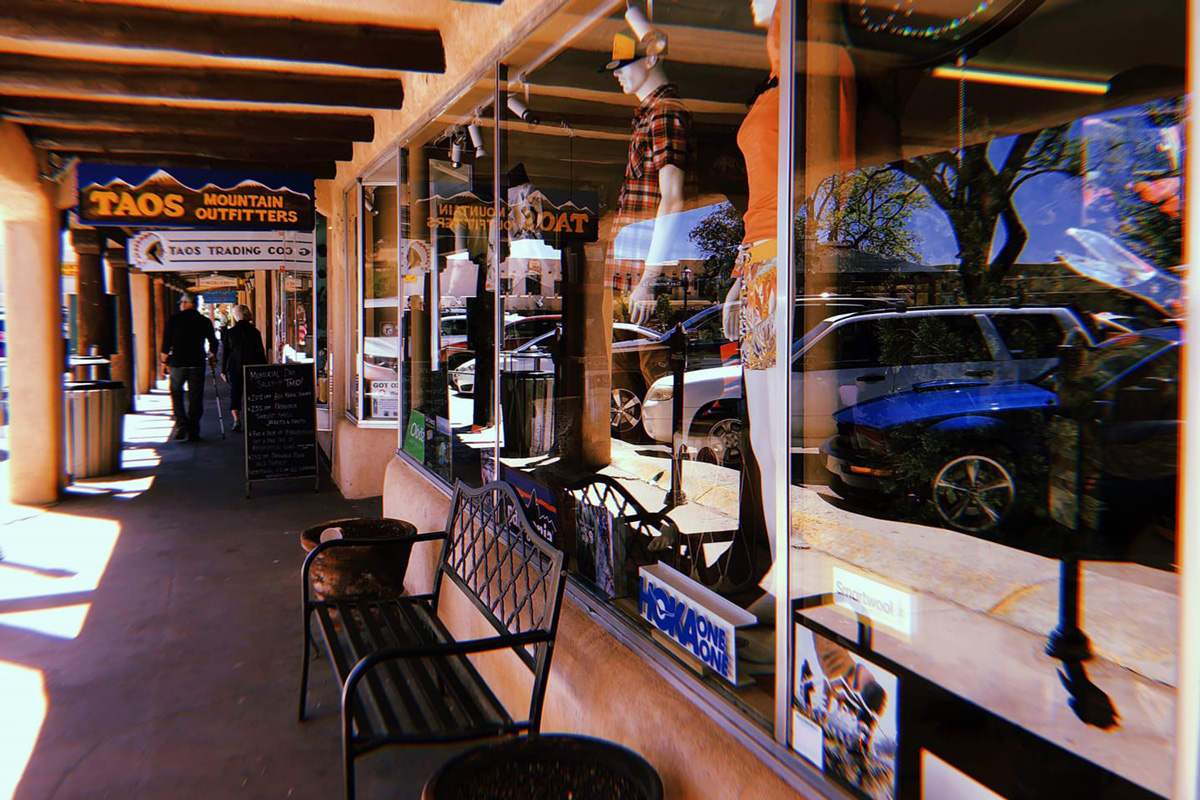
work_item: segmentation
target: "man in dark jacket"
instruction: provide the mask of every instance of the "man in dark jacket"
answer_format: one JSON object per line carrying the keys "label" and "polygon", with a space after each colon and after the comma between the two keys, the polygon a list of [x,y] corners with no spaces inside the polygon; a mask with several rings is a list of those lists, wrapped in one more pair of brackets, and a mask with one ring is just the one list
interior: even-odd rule
{"label": "man in dark jacket", "polygon": [[[172,433],[175,440],[199,441],[199,422],[203,412],[205,363],[215,364],[218,344],[211,321],[197,311],[195,296],[186,292],[180,299],[180,311],[169,318],[164,331],[162,349],[164,365],[168,368],[175,428]],[[184,394],[185,383],[187,387],[187,401],[185,407]],[[207,355],[205,349],[206,341],[208,345]]]}

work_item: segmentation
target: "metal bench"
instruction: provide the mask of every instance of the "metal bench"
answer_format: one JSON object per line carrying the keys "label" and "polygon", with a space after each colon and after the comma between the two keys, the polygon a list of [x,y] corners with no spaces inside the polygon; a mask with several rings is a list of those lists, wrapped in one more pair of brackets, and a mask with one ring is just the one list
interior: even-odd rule
{"label": "metal bench", "polygon": [[[341,714],[346,798],[355,797],[354,759],[387,744],[451,742],[538,732],[564,586],[564,555],[533,531],[517,493],[507,483],[495,482],[478,489],[456,487],[445,531],[387,540],[391,546],[409,546],[418,541],[439,540],[443,542],[431,593],[378,600],[324,600],[313,597],[310,569],[320,554],[332,548],[382,544],[380,540],[339,539],[321,543],[307,555],[302,569],[304,648],[299,717],[305,719],[313,616],[317,621],[342,691]],[[468,658],[469,654],[511,649],[534,675],[527,719],[514,719]],[[494,636],[457,642],[437,614],[445,578],[457,586],[498,633]]]}

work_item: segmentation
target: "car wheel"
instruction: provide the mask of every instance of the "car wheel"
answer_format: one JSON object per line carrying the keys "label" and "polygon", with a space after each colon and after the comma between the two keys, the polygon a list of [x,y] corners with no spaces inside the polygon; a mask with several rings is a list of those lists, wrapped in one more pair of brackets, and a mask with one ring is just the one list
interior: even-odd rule
{"label": "car wheel", "polygon": [[733,418],[726,418],[718,421],[712,426],[708,433],[703,447],[711,450],[717,463],[723,466],[737,469],[741,467],[744,430],[741,420]]}
{"label": "car wheel", "polygon": [[942,521],[953,529],[969,533],[987,533],[996,530],[1010,516],[1017,504],[1018,492],[1013,469],[1001,460],[982,454],[958,456],[949,461],[939,470],[932,484],[932,503]]}
{"label": "car wheel", "polygon": [[611,427],[613,435],[622,439],[635,433],[642,424],[642,401],[632,390],[622,387],[614,387],[611,393]]}

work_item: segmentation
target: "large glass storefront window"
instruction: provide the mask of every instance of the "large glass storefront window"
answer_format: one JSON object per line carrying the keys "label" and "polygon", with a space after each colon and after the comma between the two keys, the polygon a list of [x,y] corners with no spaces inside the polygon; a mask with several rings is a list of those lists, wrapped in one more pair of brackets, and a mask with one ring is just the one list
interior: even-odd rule
{"label": "large glass storefront window", "polygon": [[571,1],[405,143],[401,156],[397,308],[401,450],[448,483],[508,479],[526,498],[539,528],[570,555],[574,583],[737,717],[777,744],[798,773],[819,773],[857,798],[1166,796],[1173,776],[1178,599],[1176,528],[1182,330],[1185,4],[1007,0],[941,3],[808,0],[789,7],[762,0],[635,4]]}
{"label": "large glass storefront window", "polygon": [[493,124],[489,104],[495,90],[490,75],[408,142],[401,154],[401,186],[404,198],[401,226],[402,345],[408,369],[402,389],[402,450],[449,484],[459,481],[475,486],[485,481],[484,470],[497,446],[494,399],[494,334],[497,318],[494,271],[487,268],[495,256]]}
{"label": "large glass storefront window", "polygon": [[[535,501],[546,527],[572,558],[577,579],[631,625],[660,642],[663,652],[767,732],[773,730],[775,699],[775,608],[771,572],[773,544],[763,509],[776,496],[745,445],[749,409],[740,396],[741,363],[735,302],[726,303],[744,256],[742,218],[748,214],[774,232],[776,214],[748,185],[745,150],[776,157],[779,137],[772,127],[742,138],[748,100],[771,73],[768,37],[745,0],[702,4],[656,4],[654,21],[622,4],[570,39],[536,36],[508,56],[500,80],[505,103],[500,170],[507,210],[500,275],[505,311],[548,319],[553,327],[537,339],[505,341],[500,362],[502,442],[499,473]],[[595,4],[574,4],[564,14],[592,12]],[[704,391],[689,388],[692,376],[705,377]]]}
{"label": "large glass storefront window", "polygon": [[[857,795],[873,797],[1144,797],[1169,795],[1174,768],[1178,586],[1176,534],[1180,418],[1179,355],[1186,317],[1182,287],[1185,4],[1047,3],[1001,1],[977,3],[808,2],[796,7],[797,35],[811,44],[797,53],[796,106],[809,111],[795,143],[795,308],[807,307],[793,338],[790,377],[792,448],[804,454],[790,489],[793,653],[789,742],[802,757]],[[815,310],[802,298],[826,294],[879,304],[844,313]]]}
{"label": "large glass storefront window", "polygon": [[375,181],[364,181],[361,191],[362,269],[361,288],[362,314],[361,386],[362,400],[359,412],[361,420],[396,420],[399,415],[399,336],[398,221],[399,210],[395,157],[374,172],[381,176]]}

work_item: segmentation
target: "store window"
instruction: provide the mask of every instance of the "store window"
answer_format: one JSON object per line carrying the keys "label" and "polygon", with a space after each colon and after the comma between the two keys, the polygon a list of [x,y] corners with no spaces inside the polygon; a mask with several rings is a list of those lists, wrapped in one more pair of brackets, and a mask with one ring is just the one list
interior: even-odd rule
{"label": "store window", "polygon": [[[519,317],[507,325],[499,362],[500,413],[498,474],[526,495],[539,525],[570,555],[577,583],[604,603],[615,618],[650,639],[657,629],[663,657],[689,673],[769,736],[774,729],[776,632],[770,573],[773,545],[764,517],[758,469],[744,446],[747,420],[741,389],[736,303],[727,305],[743,243],[742,219],[751,203],[739,134],[749,99],[770,74],[767,30],[755,24],[750,2],[658,3],[651,21],[640,6],[626,18],[626,5],[597,17],[596,3],[568,3],[561,20],[592,17],[596,23],[564,40],[556,21],[508,54],[500,68],[502,135],[497,153],[504,212],[498,269],[504,312]],[[704,633],[675,629],[666,608],[680,598],[697,598],[691,612]],[[779,137],[768,131],[744,146],[776,153]],[[774,231],[774,210],[757,210]]]}
{"label": "store window", "polygon": [[[401,450],[449,485],[459,481],[475,487],[485,481],[484,468],[496,448],[495,353],[493,346],[498,321],[494,269],[490,269],[495,243],[493,124],[489,105],[495,89],[490,75],[406,143],[401,154],[401,186],[404,198],[401,225],[400,269],[402,346],[408,368],[401,394],[402,432]],[[507,315],[506,322],[516,322],[516,315]]]}
{"label": "store window", "polygon": [[[795,12],[800,37],[830,45],[797,52],[794,104],[811,110],[794,146],[796,296],[825,293],[887,299],[891,305],[833,317],[809,313],[794,334],[804,363],[792,362],[793,442],[808,447],[790,485],[791,648],[788,743],[804,760],[857,797],[1163,797],[1171,793],[1177,676],[1179,354],[1186,318],[1182,290],[1185,3],[1161,3],[1157,15],[1119,3],[998,1],[980,3],[801,2]],[[806,354],[814,328],[833,346]]]}
{"label": "store window", "polygon": [[397,186],[397,159],[394,153],[376,165],[361,183],[358,216],[361,235],[361,273],[359,278],[361,347],[356,362],[360,370],[356,387],[361,400],[356,409],[359,421],[388,421],[394,425],[399,416],[400,371],[400,285],[398,264],[399,210],[399,194]]}

